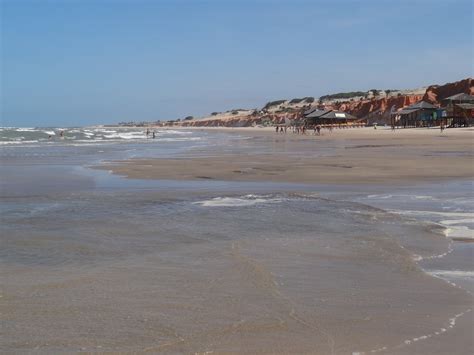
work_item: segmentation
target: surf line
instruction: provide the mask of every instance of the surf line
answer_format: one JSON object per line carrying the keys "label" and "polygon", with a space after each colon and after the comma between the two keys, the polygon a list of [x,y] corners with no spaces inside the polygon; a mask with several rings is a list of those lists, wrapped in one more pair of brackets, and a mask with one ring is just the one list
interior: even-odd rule
{"label": "surf line", "polygon": [[[459,318],[472,311],[473,309],[469,308],[464,311],[459,313],[448,319],[448,325],[440,328],[435,331],[434,332],[409,339],[404,340],[403,342],[391,348],[392,349],[398,349],[415,343],[419,341],[423,341],[442,334],[454,328],[458,319]],[[464,289],[453,282],[431,273],[421,268],[424,272],[431,276],[441,280],[447,283],[451,286],[461,289],[471,295],[473,294],[469,291]],[[378,348],[374,349],[364,352],[357,351],[352,353],[352,355],[359,355],[379,353],[390,349],[385,346]],[[438,257],[442,257],[448,254],[453,250],[451,250],[446,253],[442,254],[443,256],[434,256],[425,258],[421,258],[416,261]],[[405,249],[402,245],[401,247]]]}
{"label": "surf line", "polygon": [[[473,310],[469,308],[464,311],[459,313],[448,319],[448,325],[440,328],[431,333],[408,339],[397,345],[390,348],[391,349],[397,349],[405,347],[421,341],[429,339],[433,337],[438,336],[454,328],[458,319],[459,318],[472,311]],[[442,258],[454,251],[452,240],[445,231],[444,235],[449,240],[448,251],[442,254],[423,257],[416,255],[413,256],[415,263],[419,266],[418,262],[422,260],[426,260],[438,258]],[[441,280],[449,284],[450,286],[461,289],[472,296],[472,292],[466,290],[452,282],[428,271],[420,267],[421,270],[430,276]],[[367,351],[358,351],[352,352],[352,355],[358,355],[373,354],[383,352],[389,350],[388,346],[384,346]],[[398,245],[403,249],[407,250],[403,245]],[[442,226],[447,229],[447,226]]]}
{"label": "surf line", "polygon": [[[456,323],[458,319],[466,314],[471,312],[473,310],[470,308],[455,315],[451,318],[449,318],[449,324],[445,327],[440,328],[434,332],[429,334],[423,335],[409,339],[404,340],[402,343],[391,348],[392,349],[398,349],[416,343],[416,342],[426,340],[444,333],[455,327]],[[353,352],[352,355],[360,355],[377,353],[382,352],[388,350],[387,346],[375,349],[364,352]]]}

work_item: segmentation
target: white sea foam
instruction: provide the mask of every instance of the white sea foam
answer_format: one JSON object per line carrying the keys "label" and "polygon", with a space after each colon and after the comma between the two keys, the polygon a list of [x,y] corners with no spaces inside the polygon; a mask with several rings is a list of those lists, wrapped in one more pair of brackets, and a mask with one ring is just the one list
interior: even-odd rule
{"label": "white sea foam", "polygon": [[438,200],[432,196],[415,195],[410,197],[413,199],[422,200]]}
{"label": "white sea foam", "polygon": [[438,200],[438,199],[432,196],[422,195],[413,195],[399,194],[395,195],[391,194],[371,194],[373,195],[368,195],[367,198],[372,199],[383,199],[404,198],[408,198],[412,200]]}
{"label": "white sea foam", "polygon": [[390,212],[396,213],[401,215],[414,216],[429,216],[449,218],[450,219],[443,219],[438,222],[441,226],[445,227],[444,233],[446,237],[453,238],[465,238],[474,239],[474,230],[465,225],[474,223],[474,213],[470,212],[447,212],[427,211],[407,210],[403,211],[397,210],[390,210]]}
{"label": "white sea foam", "polygon": [[474,271],[453,270],[429,270],[428,273],[434,276],[442,277],[457,278],[463,278],[474,279]]}
{"label": "white sea foam", "polygon": [[188,135],[193,133],[194,132],[186,131],[168,130],[158,130],[157,133],[169,134],[182,135]]}
{"label": "white sea foam", "polygon": [[29,141],[22,140],[18,140],[16,141],[6,141],[0,142],[0,145],[5,145],[22,144],[28,144],[37,143],[40,141],[36,140],[27,140]]}
{"label": "white sea foam", "polygon": [[383,195],[379,194],[376,194],[372,195],[368,195],[367,198],[372,199],[389,199],[393,197],[394,196],[389,194]]}
{"label": "white sea foam", "polygon": [[219,197],[208,200],[199,201],[194,203],[200,205],[204,207],[241,207],[252,206],[257,204],[270,203],[277,203],[282,201],[282,199],[276,198],[270,198],[263,196],[249,195],[239,197]]}
{"label": "white sea foam", "polygon": [[466,219],[461,219],[447,220],[443,220],[438,223],[440,223],[444,225],[448,225],[463,224],[469,224],[474,223],[474,219],[472,218],[468,218]]}
{"label": "white sea foam", "polygon": [[415,254],[413,257],[414,260],[417,261],[425,260],[438,259],[446,257],[446,256],[454,251],[454,249],[451,241],[448,247],[448,249],[445,253],[422,257],[422,256]]}
{"label": "white sea foam", "polygon": [[474,230],[471,229],[466,226],[459,226],[455,227],[451,226],[451,227],[445,229],[445,235],[450,238],[474,239]]}
{"label": "white sea foam", "polygon": [[19,132],[33,132],[38,130],[34,128],[12,128],[10,129],[15,130]]}
{"label": "white sea foam", "polygon": [[416,210],[391,210],[391,212],[392,212],[404,215],[433,215],[447,217],[461,217],[465,219],[470,218],[472,222],[474,218],[474,213],[470,212],[440,212],[436,211]]}
{"label": "white sea foam", "polygon": [[112,139],[116,138],[121,139],[129,140],[132,139],[144,139],[147,137],[141,132],[127,132],[115,133],[115,132],[112,134],[108,134],[104,135],[105,138]]}
{"label": "white sea foam", "polygon": [[[189,136],[195,133],[189,131],[167,130],[154,130],[156,139],[152,140],[150,135],[147,137],[143,129],[127,129],[101,128],[96,127],[83,129],[81,128],[39,128],[27,127],[23,128],[3,127],[1,130],[10,134],[14,133],[12,137],[5,135],[1,138],[0,145],[20,145],[19,141],[24,141],[23,143],[32,143],[34,139],[39,139],[33,142],[43,144],[45,135],[57,137],[59,131],[66,131],[65,141],[70,145],[74,143],[88,143],[93,142],[100,143],[123,142],[138,142],[138,141],[150,143],[155,142],[172,142],[199,141],[202,137]],[[21,132],[29,132],[29,134],[38,134],[38,137],[35,136],[21,137]],[[48,143],[58,144],[57,138]],[[31,139],[27,142],[24,139]]]}
{"label": "white sea foam", "polygon": [[96,128],[98,129],[93,129],[94,132],[107,133],[114,133],[118,132],[116,130],[112,130],[102,129]]}
{"label": "white sea foam", "polygon": [[[473,310],[469,308],[463,312],[456,314],[452,317],[448,319],[447,325],[444,326],[430,333],[418,336],[404,340],[401,344],[393,347],[394,348],[400,348],[411,345],[419,341],[423,341],[442,334],[447,332],[455,327],[458,319],[459,318],[472,311]],[[371,350],[366,353],[375,353],[384,352],[389,348],[385,347],[380,348]],[[364,352],[354,352],[351,354],[364,354]]]}

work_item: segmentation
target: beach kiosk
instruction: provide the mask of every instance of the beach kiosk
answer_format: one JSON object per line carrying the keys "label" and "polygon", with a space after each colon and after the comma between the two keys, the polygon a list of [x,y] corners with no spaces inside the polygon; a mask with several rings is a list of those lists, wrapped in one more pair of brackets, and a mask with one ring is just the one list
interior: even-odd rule
{"label": "beach kiosk", "polygon": [[464,93],[460,93],[446,98],[442,101],[446,106],[446,126],[455,127],[461,127],[470,126],[474,124],[474,96]]}
{"label": "beach kiosk", "polygon": [[391,126],[400,126],[404,128],[411,127],[427,127],[436,125],[436,123],[441,122],[441,117],[439,117],[438,108],[430,103],[424,101],[420,101],[412,105],[406,107],[401,110],[394,113],[391,118]]}

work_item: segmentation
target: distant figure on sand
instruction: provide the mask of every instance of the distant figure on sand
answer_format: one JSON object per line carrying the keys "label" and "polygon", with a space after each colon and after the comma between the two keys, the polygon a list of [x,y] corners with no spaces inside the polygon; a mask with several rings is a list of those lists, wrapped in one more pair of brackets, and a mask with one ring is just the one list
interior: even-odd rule
{"label": "distant figure on sand", "polygon": [[317,135],[319,136],[321,131],[321,126],[319,125],[316,126]]}
{"label": "distant figure on sand", "polygon": [[153,131],[152,136],[152,137],[154,140],[156,136],[155,131]]}
{"label": "distant figure on sand", "polygon": [[147,127],[146,133],[146,137],[148,137],[150,133],[150,131]]}
{"label": "distant figure on sand", "polygon": [[280,132],[279,131],[279,127],[277,125],[276,127],[276,133]]}
{"label": "distant figure on sand", "polygon": [[440,125],[440,130],[442,134],[445,128],[444,124],[442,122]]}

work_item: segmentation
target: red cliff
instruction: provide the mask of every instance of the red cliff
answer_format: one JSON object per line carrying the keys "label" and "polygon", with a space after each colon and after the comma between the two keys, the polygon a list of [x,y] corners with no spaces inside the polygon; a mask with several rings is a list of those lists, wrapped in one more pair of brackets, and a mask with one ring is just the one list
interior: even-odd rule
{"label": "red cliff", "polygon": [[[433,85],[428,87],[424,94],[411,94],[385,97],[381,98],[363,99],[359,101],[348,101],[336,103],[319,105],[322,109],[335,109],[347,112],[362,119],[366,119],[370,122],[388,122],[391,110],[397,110],[423,100],[430,102],[436,105],[440,105],[442,100],[450,96],[460,93],[465,93],[474,95],[474,81],[471,77],[463,80],[442,85]],[[230,118],[221,118],[186,121],[181,123],[182,126],[201,126],[214,127],[218,126],[237,127],[245,127],[262,124],[266,122],[270,122],[274,124],[281,124],[285,122],[285,117],[292,119],[301,118],[304,108],[292,109],[292,113],[284,112],[261,115],[243,115]]]}
{"label": "red cliff", "polygon": [[392,106],[396,110],[410,105],[422,100],[429,102],[435,105],[441,105],[442,100],[450,96],[460,93],[474,94],[474,81],[471,77],[463,80],[452,83],[448,83],[443,85],[433,85],[428,87],[423,95],[403,95],[357,101],[350,101],[334,104],[327,107],[348,112],[357,117],[370,119],[368,121],[378,121],[382,122],[389,119]]}
{"label": "red cliff", "polygon": [[396,96],[385,98],[357,101],[344,102],[339,104],[335,104],[332,108],[348,112],[357,117],[363,118],[374,113],[378,113],[382,115],[387,112],[389,112],[393,106],[395,110],[415,103],[419,101],[423,98],[423,95],[399,95],[401,96]]}
{"label": "red cliff", "polygon": [[465,93],[470,95],[474,95],[474,81],[471,77],[463,80],[452,83],[448,83],[444,85],[433,85],[427,88],[425,95],[424,94],[423,100],[430,102],[434,104],[439,103],[446,98],[453,95],[460,93]]}

